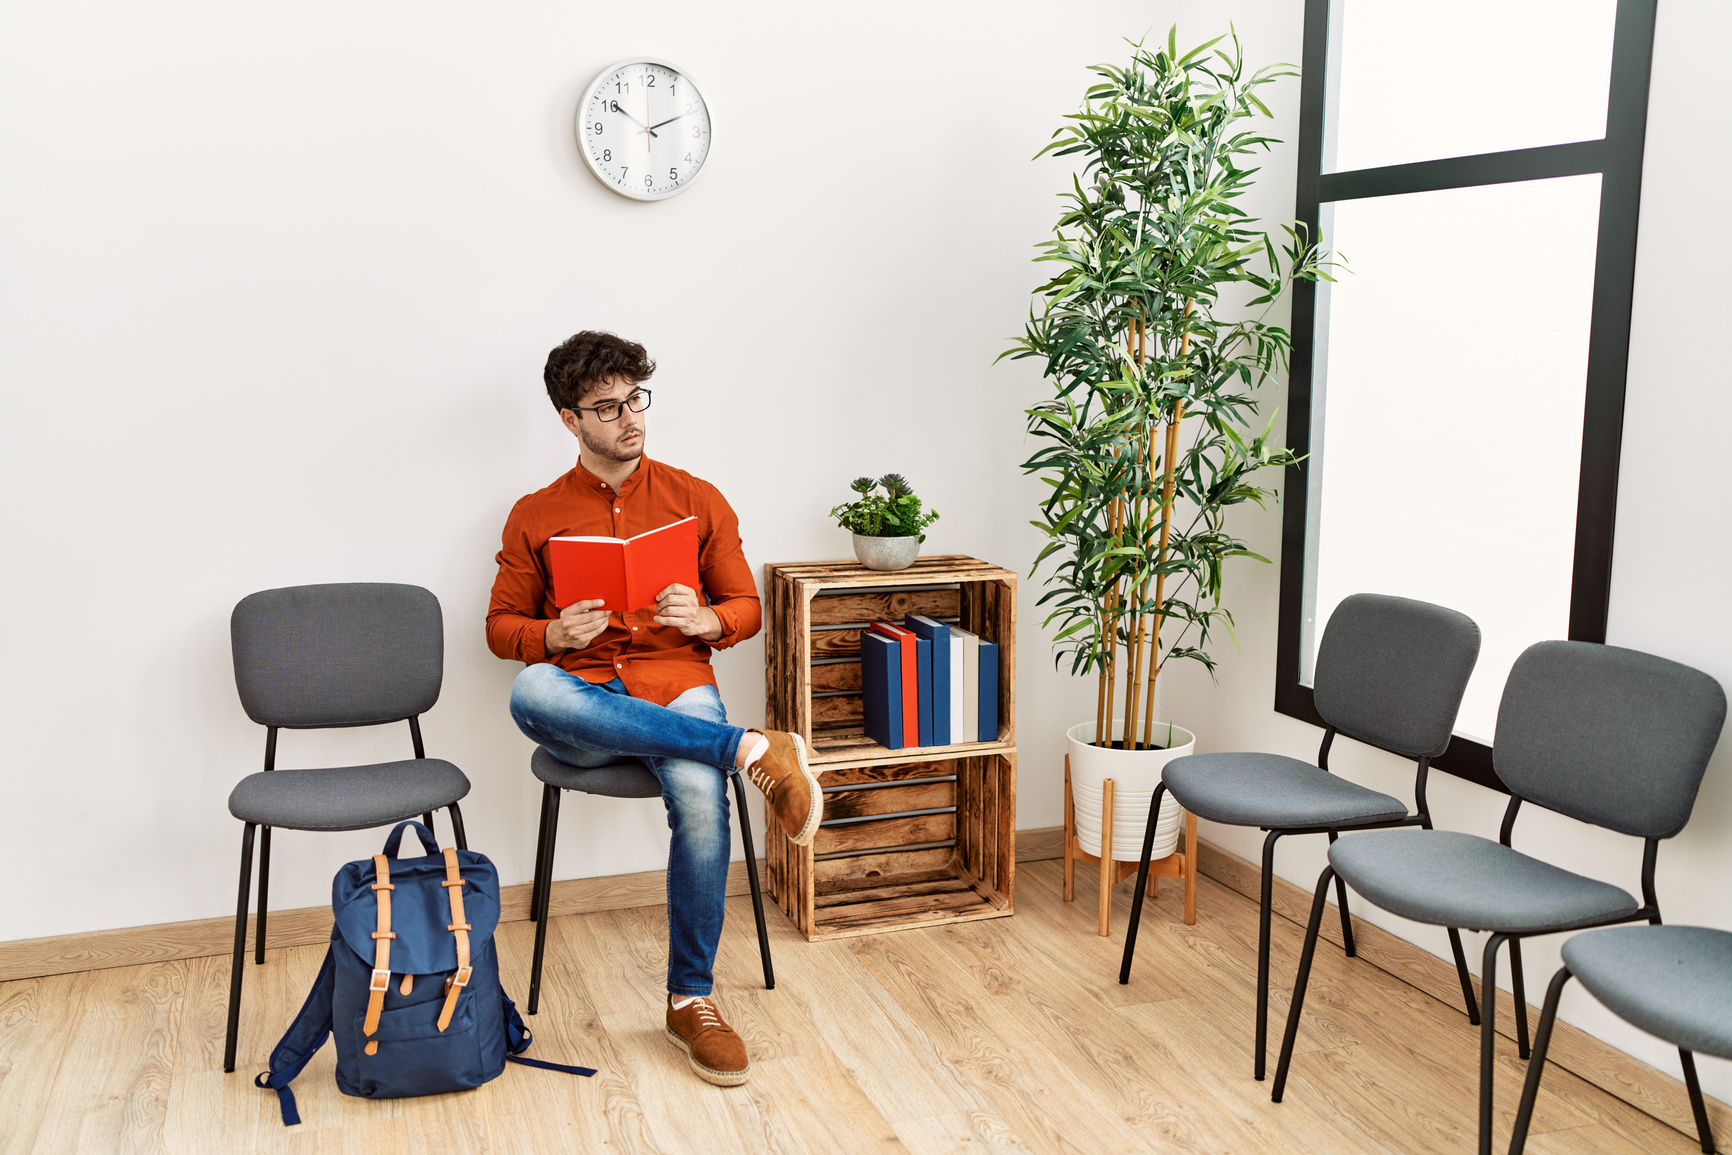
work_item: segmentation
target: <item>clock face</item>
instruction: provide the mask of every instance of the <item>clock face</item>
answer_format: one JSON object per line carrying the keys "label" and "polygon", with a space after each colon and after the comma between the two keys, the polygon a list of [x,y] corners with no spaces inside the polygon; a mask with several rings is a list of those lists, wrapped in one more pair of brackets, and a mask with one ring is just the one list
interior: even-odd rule
{"label": "clock face", "polygon": [[622,62],[605,69],[591,85],[586,101],[580,108],[576,127],[581,152],[596,177],[614,192],[638,200],[661,200],[683,191],[700,173],[712,142],[709,110],[691,79],[664,61],[641,59]]}

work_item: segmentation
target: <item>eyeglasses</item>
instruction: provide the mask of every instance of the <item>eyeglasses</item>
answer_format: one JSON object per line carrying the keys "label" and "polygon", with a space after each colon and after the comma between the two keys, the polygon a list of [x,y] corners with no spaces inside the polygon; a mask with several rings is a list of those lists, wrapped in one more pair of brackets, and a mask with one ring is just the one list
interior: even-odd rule
{"label": "eyeglasses", "polygon": [[612,400],[603,402],[593,407],[573,406],[573,410],[579,412],[594,412],[600,422],[612,422],[619,418],[624,408],[628,408],[634,413],[641,413],[649,408],[651,401],[651,390],[639,389],[623,401]]}

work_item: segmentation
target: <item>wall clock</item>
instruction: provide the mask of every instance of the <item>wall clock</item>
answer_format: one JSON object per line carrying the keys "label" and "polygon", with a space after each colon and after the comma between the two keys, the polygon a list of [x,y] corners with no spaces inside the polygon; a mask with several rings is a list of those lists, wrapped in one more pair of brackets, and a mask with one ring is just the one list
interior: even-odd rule
{"label": "wall clock", "polygon": [[578,112],[576,130],[580,150],[593,174],[609,189],[633,200],[650,201],[665,199],[685,190],[701,173],[711,145],[711,118],[703,96],[687,74],[665,61],[649,58],[633,58],[610,65],[595,77]]}

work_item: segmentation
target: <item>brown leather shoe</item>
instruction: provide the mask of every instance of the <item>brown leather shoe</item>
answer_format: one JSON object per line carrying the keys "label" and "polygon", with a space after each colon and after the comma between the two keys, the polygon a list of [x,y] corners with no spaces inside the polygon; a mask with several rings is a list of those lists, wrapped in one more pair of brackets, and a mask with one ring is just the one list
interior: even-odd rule
{"label": "brown leather shoe", "polygon": [[808,768],[803,740],[798,734],[779,731],[759,731],[769,740],[766,752],[744,771],[748,779],[763,792],[771,809],[794,844],[803,846],[812,842],[821,821],[823,798],[819,782]]}
{"label": "brown leather shoe", "polygon": [[750,1078],[750,1064],[744,1041],[721,1018],[710,997],[698,997],[676,1011],[670,997],[666,1017],[668,1038],[687,1052],[690,1067],[702,1078],[715,1085],[732,1086],[745,1083]]}

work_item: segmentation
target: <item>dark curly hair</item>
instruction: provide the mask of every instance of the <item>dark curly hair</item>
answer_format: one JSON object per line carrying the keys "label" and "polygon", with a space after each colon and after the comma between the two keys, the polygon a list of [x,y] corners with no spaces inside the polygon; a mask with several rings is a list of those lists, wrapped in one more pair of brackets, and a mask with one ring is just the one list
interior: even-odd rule
{"label": "dark curly hair", "polygon": [[635,384],[650,379],[656,368],[643,346],[607,332],[586,330],[573,335],[550,352],[544,371],[544,380],[549,397],[556,410],[573,409],[589,394],[604,386],[611,377],[624,376]]}

